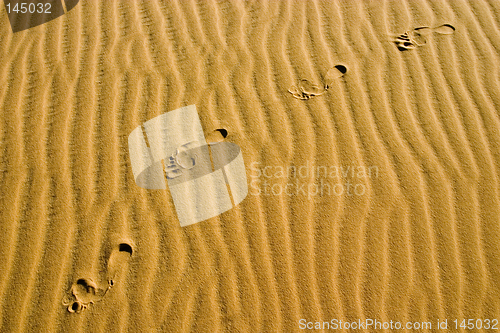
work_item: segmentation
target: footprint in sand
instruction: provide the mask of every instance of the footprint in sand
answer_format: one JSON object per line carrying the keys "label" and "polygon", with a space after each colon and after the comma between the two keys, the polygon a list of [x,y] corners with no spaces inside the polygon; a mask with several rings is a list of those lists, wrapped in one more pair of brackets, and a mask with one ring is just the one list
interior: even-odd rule
{"label": "footprint in sand", "polygon": [[453,26],[449,24],[444,24],[435,28],[425,27],[418,27],[412,30],[396,36],[393,41],[397,47],[400,51],[404,51],[414,49],[417,47],[425,45],[427,42],[426,36],[430,35],[432,32],[440,34],[451,34],[456,30]]}
{"label": "footprint in sand", "polygon": [[90,305],[102,299],[108,290],[109,289],[104,289],[98,288],[96,283],[91,279],[84,278],[80,278],[73,284],[68,295],[63,299],[63,305],[67,307],[68,311],[72,313],[79,313]]}
{"label": "footprint in sand", "polygon": [[133,253],[133,249],[131,245],[127,243],[120,243],[117,248],[114,249],[109,258],[107,268],[107,272],[108,288],[110,288],[115,284],[118,274],[131,257]]}
{"label": "footprint in sand", "polygon": [[334,80],[343,76],[347,72],[347,68],[342,65],[337,65],[330,69],[327,73],[325,77],[325,83],[318,85],[313,83],[306,79],[302,79],[295,85],[291,87],[288,91],[296,98],[304,100],[307,100],[315,96],[321,95],[327,91],[332,84]]}
{"label": "footprint in sand", "polygon": [[177,148],[175,152],[167,159],[165,161],[165,170],[167,179],[173,179],[178,177],[182,175],[184,170],[189,170],[195,167],[196,163],[197,157],[191,148],[195,148],[201,144],[197,141],[192,141],[181,146]]}
{"label": "footprint in sand", "polygon": [[120,243],[117,247],[113,249],[108,261],[107,268],[107,286],[103,287],[99,287],[91,278],[79,278],[71,287],[69,291],[62,301],[63,305],[67,306],[67,310],[72,313],[79,313],[85,309],[90,305],[100,301],[113,286],[115,284],[118,273],[132,255],[132,246],[126,243]]}

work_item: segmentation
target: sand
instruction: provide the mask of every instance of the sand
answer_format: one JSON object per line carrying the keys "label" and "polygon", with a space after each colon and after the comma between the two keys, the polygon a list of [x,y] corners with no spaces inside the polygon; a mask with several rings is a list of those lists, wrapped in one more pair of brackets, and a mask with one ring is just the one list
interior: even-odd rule
{"label": "sand", "polygon": [[[3,4],[0,8],[0,332],[300,332],[321,322],[377,320],[381,322],[432,322],[432,328],[419,331],[437,331],[437,322],[447,320],[448,331],[456,332],[454,320],[500,320],[500,1],[484,0],[193,1],[104,1],[82,0],[70,12],[46,24],[13,34]],[[132,172],[127,139],[134,128],[163,113],[195,104],[206,136],[237,144],[241,148],[247,174],[249,194],[238,206],[214,218],[181,228],[169,190],[147,190],[136,185]],[[345,74],[330,71],[338,66],[345,66]],[[359,332],[383,331],[372,327]],[[225,139],[217,129],[227,130]]]}

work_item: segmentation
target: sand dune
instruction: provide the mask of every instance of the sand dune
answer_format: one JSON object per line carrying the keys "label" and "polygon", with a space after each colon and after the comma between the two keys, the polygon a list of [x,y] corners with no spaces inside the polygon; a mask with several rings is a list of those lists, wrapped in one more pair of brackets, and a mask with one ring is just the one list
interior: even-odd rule
{"label": "sand dune", "polygon": [[[300,319],[310,322],[376,320],[383,322],[432,322],[434,332],[438,320],[448,319],[449,330],[455,332],[453,319],[500,319],[500,90],[500,2],[484,0],[288,1],[81,1],[72,11],[46,24],[13,34],[4,7],[0,5],[0,83],[0,332],[301,332]],[[161,114],[195,103],[206,135],[235,143],[243,150],[250,194],[236,208],[202,222],[181,229],[169,190],[146,190],[135,184],[128,152],[128,137],[134,128]],[[345,65],[345,75],[332,75],[331,68]],[[216,129],[226,129],[226,139],[217,134]]]}

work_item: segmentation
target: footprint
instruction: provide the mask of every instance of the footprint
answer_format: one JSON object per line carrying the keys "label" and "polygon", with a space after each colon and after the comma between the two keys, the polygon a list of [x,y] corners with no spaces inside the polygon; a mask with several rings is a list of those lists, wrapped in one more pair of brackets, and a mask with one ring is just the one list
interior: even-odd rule
{"label": "footprint", "polygon": [[68,295],[63,299],[63,305],[67,307],[68,311],[72,313],[80,313],[82,310],[86,309],[89,305],[101,300],[109,289],[109,287],[105,289],[98,288],[96,284],[92,279],[80,278],[73,284]]}
{"label": "footprint", "polygon": [[167,164],[166,163],[165,168],[167,179],[173,179],[178,177],[183,174],[183,170],[187,170],[191,169],[195,166],[197,157],[195,153],[190,149],[199,145],[199,141],[192,141],[181,146],[177,148],[175,152],[166,160]]}
{"label": "footprint", "polygon": [[294,97],[299,99],[306,100],[312,97],[317,96],[322,94],[326,91],[325,86],[320,86],[313,83],[305,79],[301,79],[297,84],[298,85],[293,86],[288,90]]}
{"label": "footprint", "polygon": [[[403,51],[414,49],[418,46],[420,46],[419,43],[422,45],[426,43],[425,37],[423,37],[417,30],[417,33],[414,29],[413,31],[407,31],[404,33],[399,35],[394,39],[394,43],[395,43],[398,49],[398,50]],[[414,36],[415,38],[416,36],[419,41],[419,42],[414,40]]]}
{"label": "footprint", "polygon": [[330,69],[327,73],[325,79],[325,83],[321,85],[315,84],[306,79],[302,79],[295,85],[289,88],[289,92],[296,98],[304,100],[307,100],[315,96],[321,95],[327,91],[332,84],[334,80],[343,76],[347,72],[347,68],[342,65],[337,65]]}
{"label": "footprint", "polygon": [[426,26],[416,28],[411,31],[407,31],[404,33],[396,36],[396,37],[393,41],[397,47],[400,51],[404,51],[414,49],[417,47],[425,45],[427,42],[426,36],[430,35],[431,32],[442,34],[451,34],[456,30],[453,26],[449,24],[444,24],[435,28],[431,28]]}
{"label": "footprint", "polygon": [[332,86],[334,80],[335,80],[341,77],[345,74],[347,73],[347,67],[343,65],[336,65],[327,72],[325,79],[325,89],[327,89]]}
{"label": "footprint", "polygon": [[122,269],[131,257],[133,253],[133,249],[131,245],[127,243],[120,243],[117,248],[113,249],[113,250],[108,261],[107,270],[108,288],[110,288],[114,285],[119,274]]}
{"label": "footprint", "polygon": [[116,278],[120,270],[125,264],[131,256],[133,251],[132,246],[126,243],[120,243],[112,252],[109,258],[107,268],[107,286],[103,288],[99,287],[91,278],[79,278],[71,287],[68,293],[64,298],[62,302],[64,306],[67,306],[67,310],[71,313],[80,313],[90,305],[102,300],[103,298],[115,283]]}

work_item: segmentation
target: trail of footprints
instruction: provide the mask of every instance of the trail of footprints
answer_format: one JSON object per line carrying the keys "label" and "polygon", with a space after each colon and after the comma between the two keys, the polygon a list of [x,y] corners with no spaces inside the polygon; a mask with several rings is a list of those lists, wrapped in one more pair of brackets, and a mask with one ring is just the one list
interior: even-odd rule
{"label": "trail of footprints", "polygon": [[[307,100],[315,96],[318,96],[324,94],[332,84],[332,81],[342,76],[347,72],[347,68],[342,65],[337,65],[328,71],[323,84],[319,85],[313,83],[306,79],[301,79],[294,85],[287,90],[296,98],[303,100]],[[425,26],[416,28],[410,31],[395,36],[393,41],[401,52],[425,45],[428,42],[426,36],[430,35],[432,32],[446,35],[453,34],[456,28],[450,24],[444,24],[433,28]]]}
{"label": "trail of footprints", "polygon": [[[79,313],[85,309],[90,305],[102,300],[115,283],[115,279],[119,270],[129,259],[132,256],[133,250],[131,245],[126,243],[120,243],[112,252],[109,258],[107,268],[107,285],[103,288],[98,286],[97,283],[90,278],[79,278],[72,286],[63,300],[64,306],[67,306],[67,310],[72,313]],[[340,78],[347,72],[347,68],[343,65],[336,65],[327,72],[324,84],[318,85],[306,79],[301,79],[288,90],[296,99],[306,100],[323,94],[331,87],[334,80]],[[444,24],[435,28],[425,27],[418,27],[410,31],[397,35],[393,41],[401,52],[425,45],[427,42],[426,36],[433,32],[441,34],[451,34],[456,30],[451,24]],[[191,169],[195,164],[195,158],[186,153],[194,142],[182,146],[169,158],[166,169],[167,174],[167,178],[175,178],[182,174],[182,169]],[[226,129],[218,129],[216,135],[212,141],[220,141],[228,135]]]}
{"label": "trail of footprints", "polygon": [[107,266],[107,285],[103,288],[98,286],[94,280],[90,278],[79,278],[73,284],[62,302],[64,306],[67,306],[67,310],[72,313],[79,313],[86,309],[91,304],[93,304],[103,299],[103,298],[116,282],[115,280],[118,275],[119,270],[123,267],[132,255],[133,251],[132,246],[127,243],[121,243],[113,249],[109,258]]}
{"label": "trail of footprints", "polygon": [[[101,288],[92,278],[78,278],[73,284],[63,299],[62,303],[70,313],[80,313],[91,305],[102,300],[114,285],[119,272],[132,255],[133,251],[132,245],[122,242],[113,248],[108,260],[106,277],[108,284]],[[166,167],[166,175],[168,179],[176,178],[182,174],[183,170],[188,170],[194,167],[196,163],[196,155],[192,155],[189,151],[191,148],[199,146],[198,142],[194,141],[179,147],[173,155],[169,157]],[[212,143],[224,141],[228,134],[226,129],[220,128],[207,135],[207,140]]]}

